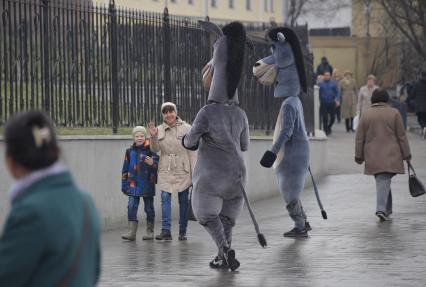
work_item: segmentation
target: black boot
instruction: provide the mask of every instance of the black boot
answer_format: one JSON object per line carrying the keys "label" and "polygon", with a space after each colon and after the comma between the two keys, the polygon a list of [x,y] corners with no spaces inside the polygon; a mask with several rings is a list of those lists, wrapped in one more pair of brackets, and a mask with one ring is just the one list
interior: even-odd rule
{"label": "black boot", "polygon": [[179,234],[179,241],[186,241],[187,239],[186,232],[182,231],[180,231]]}
{"label": "black boot", "polygon": [[289,238],[304,238],[308,237],[308,234],[306,228],[300,229],[299,229],[295,227],[296,228],[294,228],[288,232],[284,233],[283,236]]}
{"label": "black boot", "polygon": [[305,227],[306,231],[311,231],[312,229],[309,222],[305,221]]}
{"label": "black boot", "polygon": [[161,233],[155,237],[157,241],[158,240],[172,240],[172,238],[170,230],[162,229]]}
{"label": "black boot", "polygon": [[223,253],[224,260],[231,270],[232,271],[234,271],[239,268],[240,264],[240,263],[235,257],[235,252],[233,249],[226,247],[224,247],[223,250],[224,255]]}
{"label": "black boot", "polygon": [[229,267],[228,265],[222,256],[216,256],[209,264],[210,267],[216,269],[228,269]]}
{"label": "black boot", "polygon": [[352,127],[351,129],[350,119],[345,119],[345,124],[347,133],[351,132],[351,131]]}

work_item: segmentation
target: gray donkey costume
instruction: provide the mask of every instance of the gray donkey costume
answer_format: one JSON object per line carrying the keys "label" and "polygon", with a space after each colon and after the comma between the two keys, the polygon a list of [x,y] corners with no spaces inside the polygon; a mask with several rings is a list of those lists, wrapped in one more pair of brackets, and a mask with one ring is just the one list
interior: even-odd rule
{"label": "gray donkey costume", "polygon": [[231,249],[232,229],[243,205],[243,197],[241,189],[245,187],[246,177],[246,169],[242,153],[248,149],[249,139],[249,130],[247,117],[245,113],[238,105],[238,99],[236,91],[242,72],[246,39],[245,31],[241,23],[232,22],[221,29],[213,23],[199,21],[200,25],[209,32],[213,32],[219,37],[214,45],[213,58],[208,64],[213,71],[213,76],[208,98],[208,104],[200,109],[193,123],[192,127],[182,141],[185,148],[192,149],[198,149],[198,157],[193,176],[194,191],[192,201],[194,212],[200,224],[204,226],[215,242],[219,250],[218,255],[209,265],[213,268],[229,268],[233,271],[239,267],[239,262],[235,258],[235,251]]}
{"label": "gray donkey costume", "polygon": [[304,68],[303,59],[299,41],[296,34],[290,28],[274,28],[268,32],[268,36],[273,42],[272,51],[272,55],[262,59],[255,64],[254,69],[255,76],[259,69],[267,70],[269,66],[277,68],[276,85],[273,96],[277,97],[284,98],[278,117],[274,135],[274,141],[271,150],[266,152],[262,159],[261,164],[266,167],[271,167],[275,160],[276,173],[278,180],[279,189],[283,196],[286,203],[289,214],[295,223],[295,228],[283,235],[286,237],[307,237],[307,231],[311,229],[305,214],[299,197],[304,188],[305,178],[308,170],[309,160],[309,142],[305,128],[303,108],[299,96],[302,90],[306,92],[306,76]]}

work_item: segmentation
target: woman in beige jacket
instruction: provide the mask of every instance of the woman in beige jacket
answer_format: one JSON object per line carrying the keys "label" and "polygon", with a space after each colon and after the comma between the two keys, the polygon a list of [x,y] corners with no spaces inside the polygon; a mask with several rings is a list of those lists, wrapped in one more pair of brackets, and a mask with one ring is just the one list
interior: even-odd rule
{"label": "woman in beige jacket", "polygon": [[369,75],[367,79],[367,84],[361,87],[359,91],[358,97],[357,110],[360,116],[370,108],[371,102],[371,97],[374,91],[379,87],[375,85],[376,77],[373,75]]}
{"label": "woman in beige jacket", "polygon": [[365,174],[375,176],[377,193],[377,205],[376,214],[380,219],[380,221],[386,221],[392,212],[391,180],[394,174],[404,174],[404,165],[403,160],[409,161],[411,158],[411,154],[402,118],[398,110],[393,108],[388,105],[389,95],[385,90],[379,89],[374,91],[371,100],[372,104],[370,109],[367,110],[360,119],[356,135],[355,160],[358,164],[362,164],[365,160]]}
{"label": "woman in beige jacket", "polygon": [[153,152],[160,153],[160,159],[158,169],[158,186],[161,191],[162,213],[162,232],[155,238],[158,240],[171,240],[171,197],[173,193],[178,194],[179,206],[179,240],[186,240],[188,199],[189,188],[192,184],[192,174],[196,159],[196,153],[188,150],[184,149],[181,143],[183,137],[187,132],[192,127],[177,116],[177,110],[175,104],[167,102],[162,105],[161,109],[163,118],[163,123],[156,128],[152,122],[149,126],[149,130],[151,135],[151,149]]}

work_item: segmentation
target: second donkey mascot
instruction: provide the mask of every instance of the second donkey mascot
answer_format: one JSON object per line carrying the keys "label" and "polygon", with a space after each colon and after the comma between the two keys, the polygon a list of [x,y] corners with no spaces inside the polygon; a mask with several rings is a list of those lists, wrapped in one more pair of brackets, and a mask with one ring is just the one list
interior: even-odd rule
{"label": "second donkey mascot", "polygon": [[305,177],[308,171],[310,151],[309,146],[309,141],[305,127],[303,107],[299,95],[307,90],[307,84],[302,52],[299,40],[294,31],[284,26],[268,30],[267,35],[272,42],[272,55],[259,60],[253,67],[254,74],[260,80],[267,76],[273,79],[266,82],[275,84],[274,97],[285,99],[282,103],[276,124],[274,134],[273,144],[270,150],[266,151],[261,161],[263,167],[270,167],[274,164],[280,192],[284,198],[289,215],[295,224],[294,228],[284,234],[284,237],[300,238],[309,236],[307,232],[311,229],[299,197],[304,188]]}

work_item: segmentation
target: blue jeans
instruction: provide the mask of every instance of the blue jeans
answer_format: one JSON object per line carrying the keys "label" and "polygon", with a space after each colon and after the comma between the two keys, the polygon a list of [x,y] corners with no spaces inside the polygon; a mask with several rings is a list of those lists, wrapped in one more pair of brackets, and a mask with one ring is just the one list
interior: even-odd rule
{"label": "blue jeans", "polygon": [[[140,197],[134,196],[129,196],[128,203],[128,220],[131,221],[138,221],[137,218],[137,213],[140,200]],[[149,222],[154,222],[155,216],[154,202],[154,198],[155,197],[152,196],[148,197],[143,197],[144,205],[144,210],[146,214],[148,223]]]}
{"label": "blue jeans", "polygon": [[[183,191],[178,193],[179,207],[179,233],[186,233],[188,219],[187,218],[188,203],[189,199],[188,197],[189,193],[189,188]],[[171,230],[171,193],[163,191],[161,192],[162,212],[162,229]]]}

